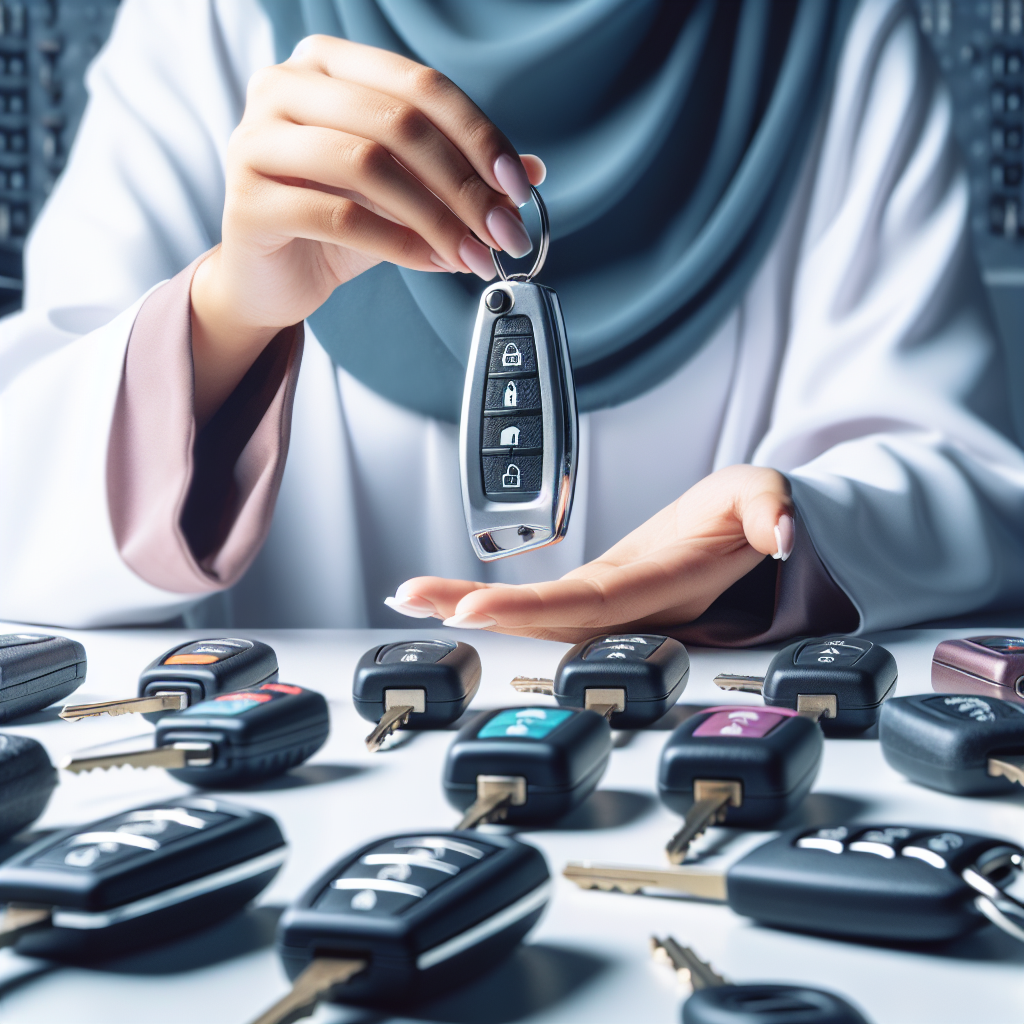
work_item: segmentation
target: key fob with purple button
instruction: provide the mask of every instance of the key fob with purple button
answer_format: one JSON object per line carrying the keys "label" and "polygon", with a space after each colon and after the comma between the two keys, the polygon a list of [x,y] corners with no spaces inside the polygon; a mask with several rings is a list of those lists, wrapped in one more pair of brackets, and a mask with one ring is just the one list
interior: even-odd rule
{"label": "key fob with purple button", "polygon": [[984,635],[944,641],[935,648],[931,669],[932,688],[937,692],[959,694],[971,694],[1024,703],[1024,638],[1004,635]]}
{"label": "key fob with purple button", "polygon": [[83,645],[66,637],[33,633],[0,634],[0,722],[5,722],[43,709],[71,693],[80,686],[86,677],[87,659]]}

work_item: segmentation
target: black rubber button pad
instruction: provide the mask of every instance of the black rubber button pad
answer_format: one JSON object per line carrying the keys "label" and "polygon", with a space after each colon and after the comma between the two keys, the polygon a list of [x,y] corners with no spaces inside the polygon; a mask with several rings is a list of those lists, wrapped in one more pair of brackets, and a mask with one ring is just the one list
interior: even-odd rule
{"label": "black rubber button pad", "polygon": [[511,412],[521,410],[538,411],[541,407],[539,384],[537,377],[517,378],[499,378],[488,378],[486,387],[485,410],[507,410]]}
{"label": "black rubber button pad", "polygon": [[543,456],[503,456],[483,456],[484,489],[489,494],[497,496],[522,493],[539,492],[541,488]]}
{"label": "black rubber button pad", "polygon": [[538,415],[527,416],[505,416],[485,417],[483,424],[483,448],[543,448],[543,436],[542,417]]}

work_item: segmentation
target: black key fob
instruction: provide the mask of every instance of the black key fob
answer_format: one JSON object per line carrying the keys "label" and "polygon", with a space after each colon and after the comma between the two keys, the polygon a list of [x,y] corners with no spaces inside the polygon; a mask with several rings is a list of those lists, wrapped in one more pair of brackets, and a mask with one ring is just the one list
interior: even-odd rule
{"label": "black key fob", "polygon": [[845,1000],[831,992],[795,985],[765,984],[745,984],[716,986],[695,991],[683,1005],[682,1024],[868,1024],[866,1018]]}
{"label": "black key fob", "polygon": [[29,737],[0,733],[0,840],[17,833],[37,819],[45,809],[58,780],[57,773],[42,745]]}
{"label": "black key fob", "polygon": [[467,982],[490,968],[520,941],[541,916],[550,892],[549,870],[543,856],[536,848],[507,837],[474,832],[401,834],[371,842],[341,859],[284,912],[278,927],[277,948],[288,975],[294,980],[315,957],[365,958],[368,966],[331,993],[334,1000],[360,1005],[389,1006],[421,999]]}
{"label": "black key fob", "polygon": [[87,663],[85,648],[78,642],[62,636],[28,633],[0,634],[0,723],[43,709],[71,693],[80,686],[86,677]]}
{"label": "black key fob", "polygon": [[49,836],[0,865],[0,901],[51,908],[50,922],[21,935],[15,949],[23,955],[75,962],[88,962],[155,945],[205,927],[237,911],[262,891],[276,874],[285,857],[285,842],[276,821],[267,815],[206,797],[179,799],[132,810]]}

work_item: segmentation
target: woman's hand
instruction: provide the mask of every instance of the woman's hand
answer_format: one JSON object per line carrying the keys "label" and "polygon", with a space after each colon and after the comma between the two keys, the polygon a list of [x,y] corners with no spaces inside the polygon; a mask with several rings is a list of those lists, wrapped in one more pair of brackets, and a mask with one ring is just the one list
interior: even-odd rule
{"label": "woman's hand", "polygon": [[386,603],[400,612],[419,617],[444,617],[446,625],[497,631],[576,643],[601,632],[648,629],[666,633],[700,616],[717,597],[756,566],[766,554],[788,559],[794,544],[793,506],[787,479],[775,470],[736,464],[708,476],[597,559],[553,582],[516,586],[420,577],[406,581]]}
{"label": "woman's hand", "polygon": [[222,243],[198,268],[191,288],[197,419],[203,424],[231,392],[267,342],[283,327],[299,322],[316,310],[335,288],[383,260],[421,271],[475,273],[488,280],[494,272],[487,245],[522,257],[532,247],[516,207],[530,200],[529,184],[543,181],[543,164],[536,158],[521,159],[509,142],[464,93],[441,74],[393,53],[331,37],[311,36],[301,42],[287,62],[257,72],[249,82],[245,113],[228,146]]}

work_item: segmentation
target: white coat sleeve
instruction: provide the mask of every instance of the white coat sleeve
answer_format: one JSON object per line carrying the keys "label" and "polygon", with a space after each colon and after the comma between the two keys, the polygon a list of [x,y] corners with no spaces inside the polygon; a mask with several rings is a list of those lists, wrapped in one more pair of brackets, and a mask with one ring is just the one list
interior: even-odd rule
{"label": "white coat sleeve", "polygon": [[1024,457],[1014,440],[1004,363],[971,254],[968,183],[955,149],[950,101],[908,7],[892,0],[866,0],[858,11],[842,59],[824,136],[794,284],[790,333],[769,427],[752,460],[787,473],[798,509],[821,559],[859,611],[862,631],[889,628],[1021,602],[1024,589]]}
{"label": "white coat sleeve", "polygon": [[107,500],[108,440],[129,337],[142,296],[160,281],[171,277],[219,240],[226,144],[243,111],[245,84],[254,69],[273,62],[272,33],[255,0],[124,0],[111,38],[87,74],[90,100],[64,174],[34,228],[25,253],[25,310],[0,323],[0,610],[0,619],[81,627],[167,620],[202,596],[165,591],[146,582],[125,564],[116,547]]}

